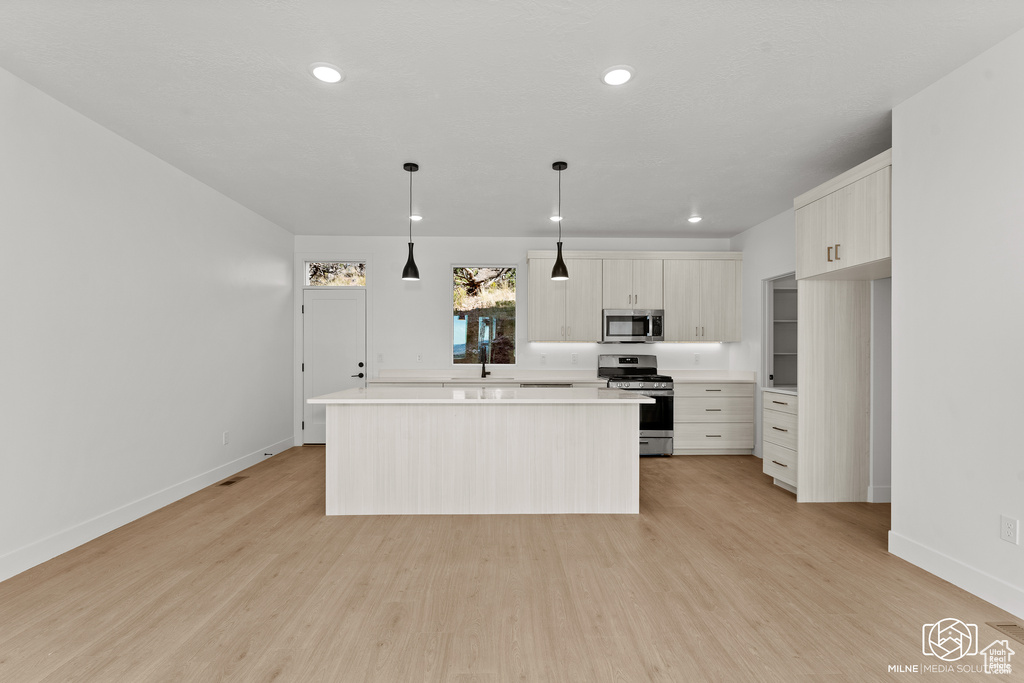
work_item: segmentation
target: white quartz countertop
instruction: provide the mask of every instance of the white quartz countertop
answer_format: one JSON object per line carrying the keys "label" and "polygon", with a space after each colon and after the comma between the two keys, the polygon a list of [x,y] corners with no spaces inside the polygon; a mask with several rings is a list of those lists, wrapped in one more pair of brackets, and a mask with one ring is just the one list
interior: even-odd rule
{"label": "white quartz countertop", "polygon": [[451,387],[391,387],[384,385],[376,385],[363,388],[351,389],[308,399],[310,404],[419,404],[436,403],[459,404],[477,403],[556,404],[629,404],[654,403],[655,399],[633,392],[594,387],[551,388]]}
{"label": "white quartz countertop", "polygon": [[659,370],[659,374],[672,376],[675,383],[754,383],[756,379],[754,371],[704,370],[668,370]]}
{"label": "white quartz countertop", "polygon": [[[480,379],[477,365],[474,375],[448,376],[439,371],[426,371],[419,373],[410,370],[408,374],[395,374],[391,371],[386,375],[366,380],[367,384],[373,386],[386,386],[390,384],[424,384],[469,385],[473,386],[507,384],[576,384],[604,385],[605,381],[597,377],[596,371],[563,371],[555,370],[547,372],[527,370],[506,376],[490,376]],[[755,373],[750,371],[704,370],[683,370],[661,369],[658,373],[672,376],[675,383],[752,383],[756,382]]]}
{"label": "white quartz countertop", "polygon": [[797,386],[777,386],[775,387],[763,387],[762,391],[779,393],[797,396],[798,395]]}

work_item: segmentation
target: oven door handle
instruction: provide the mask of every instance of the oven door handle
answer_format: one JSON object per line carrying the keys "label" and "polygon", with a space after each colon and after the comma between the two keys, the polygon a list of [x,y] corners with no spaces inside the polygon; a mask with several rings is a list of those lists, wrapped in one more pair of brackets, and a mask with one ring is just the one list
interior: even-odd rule
{"label": "oven door handle", "polygon": [[624,389],[627,391],[635,392],[645,396],[656,397],[671,397],[675,394],[672,389],[664,390],[631,389]]}

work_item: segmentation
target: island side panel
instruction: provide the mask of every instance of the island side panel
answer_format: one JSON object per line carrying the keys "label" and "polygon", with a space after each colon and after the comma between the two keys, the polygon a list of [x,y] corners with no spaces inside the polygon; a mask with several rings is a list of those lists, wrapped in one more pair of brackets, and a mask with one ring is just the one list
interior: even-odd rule
{"label": "island side panel", "polygon": [[328,404],[326,500],[328,515],[400,514],[638,513],[639,506],[639,449],[638,404],[416,404]]}

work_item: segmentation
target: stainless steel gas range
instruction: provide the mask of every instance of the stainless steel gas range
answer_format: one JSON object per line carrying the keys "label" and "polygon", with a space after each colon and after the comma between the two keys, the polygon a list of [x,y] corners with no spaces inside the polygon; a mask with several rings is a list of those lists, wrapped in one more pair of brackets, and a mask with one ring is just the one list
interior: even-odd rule
{"label": "stainless steel gas range", "polygon": [[671,376],[657,375],[657,358],[653,355],[600,355],[598,361],[598,376],[607,380],[607,387],[637,392],[655,399],[655,404],[640,404],[640,455],[671,455],[673,448],[673,406],[674,384]]}

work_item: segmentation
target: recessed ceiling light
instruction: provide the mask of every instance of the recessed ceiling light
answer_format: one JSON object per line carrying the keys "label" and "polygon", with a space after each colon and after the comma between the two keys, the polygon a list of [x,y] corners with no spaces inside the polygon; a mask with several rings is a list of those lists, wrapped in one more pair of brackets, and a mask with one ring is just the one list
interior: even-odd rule
{"label": "recessed ceiling light", "polygon": [[618,65],[605,70],[602,75],[602,81],[608,85],[621,85],[626,83],[632,78],[634,71],[632,67],[625,65]]}
{"label": "recessed ceiling light", "polygon": [[422,220],[422,216],[417,214],[413,214],[409,216],[412,221],[420,221]]}
{"label": "recessed ceiling light", "polygon": [[344,80],[344,75],[342,71],[333,65],[325,63],[315,63],[309,66],[311,72],[314,77],[323,82],[330,83],[336,83]]}
{"label": "recessed ceiling light", "polygon": [[554,222],[558,222],[562,220],[564,218],[561,216],[556,215],[550,217],[550,220]]}
{"label": "recessed ceiling light", "polygon": [[698,223],[702,220],[701,216],[694,215],[694,216],[689,217],[688,220],[691,223]]}

